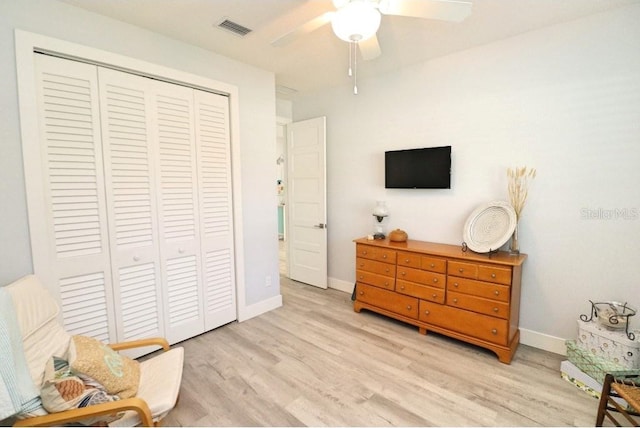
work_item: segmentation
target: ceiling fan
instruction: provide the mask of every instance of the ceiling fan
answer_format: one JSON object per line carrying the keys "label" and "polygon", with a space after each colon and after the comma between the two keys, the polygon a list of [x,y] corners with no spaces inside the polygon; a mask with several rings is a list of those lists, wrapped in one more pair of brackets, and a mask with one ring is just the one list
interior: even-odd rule
{"label": "ceiling fan", "polygon": [[460,22],[470,15],[472,7],[472,0],[333,0],[333,4],[336,10],[328,12],[316,17],[289,31],[271,42],[272,46],[285,46],[302,36],[312,32],[330,22],[336,36],[345,41],[357,43],[363,60],[373,59],[379,56],[381,52],[376,33],[379,27],[382,15],[388,15],[439,20],[454,22]]}
{"label": "ceiling fan", "polygon": [[[337,37],[350,43],[349,52],[349,76],[355,75],[352,71],[352,61],[357,71],[357,61],[356,50],[358,49],[363,60],[371,60],[381,55],[380,45],[376,34],[381,22],[381,15],[390,15],[416,18],[440,20],[452,22],[460,22],[470,15],[472,7],[472,0],[332,0],[335,11],[327,12],[308,21],[294,29],[289,31],[271,42],[273,47],[285,46],[302,36],[312,32],[326,24],[331,23],[333,31]],[[357,94],[357,85],[354,84],[354,94]]]}

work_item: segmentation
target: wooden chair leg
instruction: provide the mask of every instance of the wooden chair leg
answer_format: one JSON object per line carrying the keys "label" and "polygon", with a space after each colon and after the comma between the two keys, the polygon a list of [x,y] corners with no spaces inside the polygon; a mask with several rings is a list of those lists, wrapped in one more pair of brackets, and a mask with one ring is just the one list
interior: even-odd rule
{"label": "wooden chair leg", "polygon": [[610,395],[611,388],[611,384],[613,380],[613,376],[610,374],[606,374],[603,384],[603,387],[599,403],[597,417],[595,427],[602,427],[603,422],[607,409],[608,402]]}

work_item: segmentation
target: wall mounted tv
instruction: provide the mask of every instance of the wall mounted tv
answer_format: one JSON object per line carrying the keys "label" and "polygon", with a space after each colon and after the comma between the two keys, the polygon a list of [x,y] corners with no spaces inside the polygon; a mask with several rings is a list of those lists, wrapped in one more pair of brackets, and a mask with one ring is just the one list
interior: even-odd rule
{"label": "wall mounted tv", "polygon": [[450,189],[451,177],[451,145],[450,146],[436,147],[390,151],[385,151],[385,188],[392,189]]}

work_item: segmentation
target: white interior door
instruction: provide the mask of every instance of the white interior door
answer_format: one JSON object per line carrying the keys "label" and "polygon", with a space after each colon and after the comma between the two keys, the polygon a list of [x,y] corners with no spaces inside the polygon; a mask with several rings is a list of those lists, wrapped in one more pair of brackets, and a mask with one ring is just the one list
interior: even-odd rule
{"label": "white interior door", "polygon": [[[37,102],[37,114],[39,125],[39,142],[25,142],[25,167],[27,191],[30,195],[29,216],[33,253],[34,271],[59,299],[65,328],[71,333],[91,336],[103,341],[118,342],[114,321],[107,216],[103,176],[102,140],[100,134],[100,113],[96,66],[35,54]],[[34,150],[27,150],[27,144],[37,145]]]}
{"label": "white interior door", "polygon": [[288,270],[290,279],[327,289],[326,173],[325,163],[326,153],[326,117],[320,117],[290,124],[288,128],[288,183],[289,187],[288,208]]}
{"label": "white interior door", "polygon": [[228,97],[198,90],[194,90],[196,126],[195,130],[198,159],[200,218],[200,233],[202,253],[202,268],[204,299],[205,330],[210,330],[237,319],[235,293],[236,285],[235,280],[233,222],[233,200],[232,196],[229,103]]}
{"label": "white interior door", "polygon": [[[104,165],[111,252],[112,274],[118,341],[129,341],[150,337],[165,336],[162,320],[163,316],[161,296],[162,292],[159,247],[156,216],[156,198],[157,190],[154,185],[153,140],[150,135],[149,112],[151,106],[149,87],[153,80],[110,69],[98,68],[101,108],[101,128],[103,140]],[[150,352],[150,348],[127,354],[138,356]]]}

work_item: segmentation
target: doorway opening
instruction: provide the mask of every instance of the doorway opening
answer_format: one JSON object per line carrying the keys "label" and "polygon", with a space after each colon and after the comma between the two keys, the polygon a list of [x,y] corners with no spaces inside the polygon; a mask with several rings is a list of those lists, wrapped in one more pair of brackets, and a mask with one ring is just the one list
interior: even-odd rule
{"label": "doorway opening", "polygon": [[281,276],[288,277],[287,242],[286,243],[287,235],[286,229],[287,225],[287,182],[286,178],[287,168],[287,137],[286,122],[282,121],[277,121],[276,146],[276,156],[277,154],[276,164],[277,168],[276,177],[278,227],[279,263],[279,272]]}

